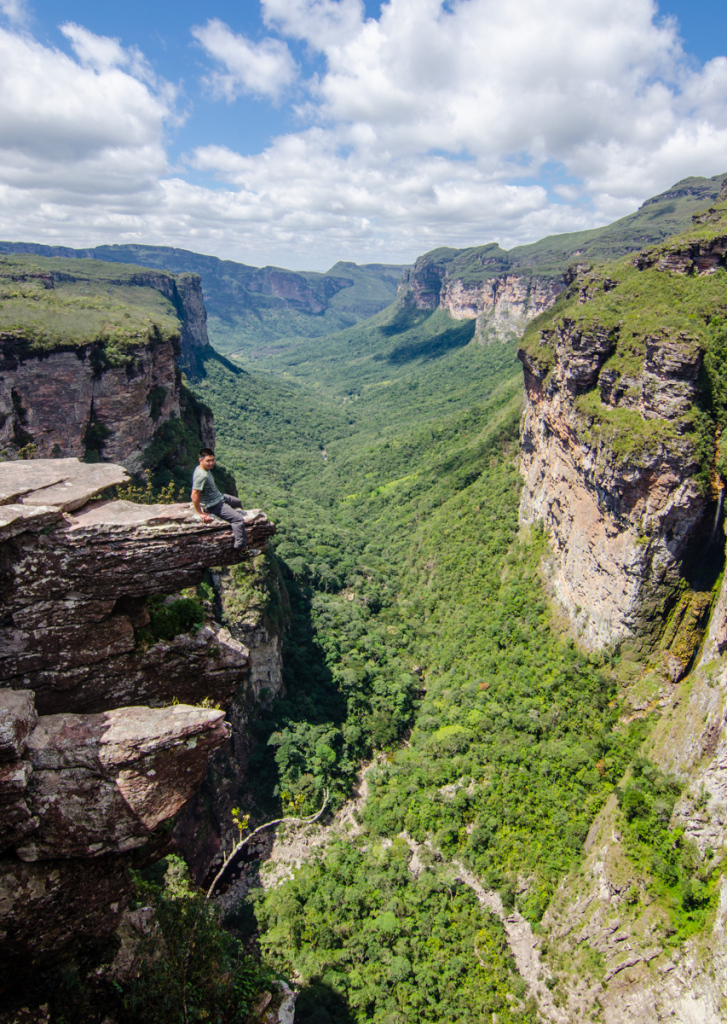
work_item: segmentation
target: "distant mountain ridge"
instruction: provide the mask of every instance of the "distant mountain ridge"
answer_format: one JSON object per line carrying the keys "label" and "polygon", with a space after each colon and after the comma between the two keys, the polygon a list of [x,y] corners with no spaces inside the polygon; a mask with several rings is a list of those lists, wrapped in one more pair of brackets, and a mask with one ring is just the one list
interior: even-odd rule
{"label": "distant mountain ridge", "polygon": [[604,227],[578,232],[548,236],[540,241],[506,251],[494,243],[462,249],[440,247],[420,256],[403,278],[400,287],[400,299],[419,310],[444,308],[456,319],[476,319],[478,341],[519,336],[529,321],[549,308],[566,285],[566,273],[575,264],[588,264],[611,260],[662,241],[688,228],[694,214],[716,201],[727,173],[710,178],[692,177],[684,179],[665,192],[645,201],[637,211]]}
{"label": "distant mountain ridge", "polygon": [[348,327],[379,312],[396,298],[398,283],[407,266],[380,264],[362,265],[339,261],[326,273],[293,271],[271,266],[260,268],[178,248],[135,244],[107,245],[78,249],[27,242],[0,241],[0,253],[72,258],[138,265],[176,273],[192,272],[200,275],[209,321],[210,340],[221,352],[232,352],[242,339],[254,338],[258,342],[272,342],[281,337],[295,335],[315,337]]}
{"label": "distant mountain ridge", "polygon": [[565,286],[567,269],[575,264],[603,262],[657,243],[688,228],[693,214],[716,201],[727,172],[710,178],[690,177],[643,203],[639,210],[604,227],[556,235],[506,251],[495,242],[463,249],[439,247],[419,257],[413,266],[374,263],[363,265],[339,261],[325,273],[289,270],[271,266],[260,268],[179,248],[136,244],[106,245],[78,249],[27,242],[0,241],[0,253],[88,259],[136,265],[179,273],[191,272],[201,275],[210,341],[217,350],[226,354],[254,351],[257,359],[300,344],[293,339],[317,338],[337,333],[374,317],[396,300],[417,310],[443,310],[456,320],[475,320],[475,337],[480,341],[519,337],[529,321],[549,308]]}

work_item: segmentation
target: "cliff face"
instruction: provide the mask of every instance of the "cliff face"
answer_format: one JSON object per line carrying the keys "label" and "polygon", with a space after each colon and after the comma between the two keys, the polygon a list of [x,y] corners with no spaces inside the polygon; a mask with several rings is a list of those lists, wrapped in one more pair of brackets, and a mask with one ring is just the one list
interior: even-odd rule
{"label": "cliff face", "polygon": [[39,458],[82,456],[88,451],[96,451],[106,460],[122,462],[132,471],[140,469],[143,450],[150,442],[159,426],[174,416],[179,417],[180,376],[176,366],[177,348],[172,341],[139,345],[129,352],[130,364],[99,370],[96,355],[103,352],[103,343],[92,344],[80,350],[53,352],[41,358],[25,358],[19,353],[16,339],[0,339],[1,366],[0,371],[0,444],[6,448],[34,444]]}
{"label": "cliff face", "polygon": [[[228,709],[227,719],[231,729],[231,743],[217,751],[210,760],[206,778],[177,823],[174,834],[194,879],[201,884],[215,873],[221,859],[221,848],[230,849],[235,839],[235,830],[231,810],[235,806],[246,806],[249,802],[250,783],[249,762],[256,741],[250,725],[260,710],[283,692],[282,642],[283,622],[272,621],[259,590],[241,606],[229,570],[214,574],[213,578],[224,621],[228,623],[231,636],[249,652],[250,665],[245,687],[238,689]],[[285,603],[281,580],[269,580],[276,602]]]}
{"label": "cliff face", "polygon": [[[100,489],[127,478],[121,467],[106,464],[86,465],[70,458],[0,463],[0,565],[3,577],[0,640],[0,803],[4,809],[0,834],[0,947],[4,969],[0,984],[10,984],[109,936],[117,925],[131,890],[128,868],[160,857],[172,839],[158,829],[186,804],[204,778],[209,754],[230,737],[223,711],[186,706],[206,699],[227,704],[244,683],[249,663],[248,649],[212,621],[160,641],[146,602],[155,595],[175,594],[200,582],[206,567],[236,563],[248,555],[233,551],[231,530],[223,523],[203,524],[186,505],[138,505],[125,501],[92,501]],[[263,549],[275,527],[255,510],[247,515],[250,541]]]}
{"label": "cliff face", "polygon": [[508,253],[494,245],[464,252],[464,256],[455,250],[436,250],[419,258],[412,269],[405,274],[399,287],[400,294],[409,295],[416,309],[444,308],[454,319],[476,319],[476,336],[479,341],[512,339],[521,335],[528,322],[551,307],[564,286],[562,275],[538,278],[530,273],[508,272]]}
{"label": "cliff face", "polygon": [[[525,479],[520,518],[524,525],[542,520],[553,539],[555,591],[586,641],[595,647],[633,637],[656,637],[685,577],[690,582],[704,627],[714,575],[705,569],[716,502],[709,484],[710,465],[715,457],[715,429],[708,410],[713,383],[704,382],[704,355],[712,326],[724,313],[724,236],[705,229],[600,271],[582,273],[556,307],[548,327],[527,333],[519,354],[524,366],[527,401],[522,430],[522,469]],[[691,658],[692,650],[675,650],[679,675]]]}
{"label": "cliff face", "polygon": [[[127,270],[116,276],[108,265],[87,278],[77,269],[78,261],[63,261],[63,270],[55,271],[52,259],[28,266],[17,260],[0,265],[0,291],[10,298],[0,322],[0,448],[11,452],[31,445],[39,458],[89,455],[125,465],[135,473],[143,468],[143,451],[166,424],[184,415],[185,398],[177,362],[186,368],[194,367],[210,350],[206,328],[206,318],[199,277],[187,273],[178,278],[157,271]],[[27,321],[29,300],[40,308],[40,325]],[[214,438],[211,422],[202,425],[208,441]]]}

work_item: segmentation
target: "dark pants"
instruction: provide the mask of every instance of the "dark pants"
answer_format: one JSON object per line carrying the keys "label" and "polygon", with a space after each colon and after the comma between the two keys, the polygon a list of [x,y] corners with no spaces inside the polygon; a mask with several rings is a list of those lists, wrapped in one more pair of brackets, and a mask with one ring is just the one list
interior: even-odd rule
{"label": "dark pants", "polygon": [[225,493],[223,502],[206,509],[207,512],[230,523],[232,527],[234,541],[233,548],[238,549],[246,547],[246,536],[244,522],[244,516],[241,510],[242,506],[239,498]]}

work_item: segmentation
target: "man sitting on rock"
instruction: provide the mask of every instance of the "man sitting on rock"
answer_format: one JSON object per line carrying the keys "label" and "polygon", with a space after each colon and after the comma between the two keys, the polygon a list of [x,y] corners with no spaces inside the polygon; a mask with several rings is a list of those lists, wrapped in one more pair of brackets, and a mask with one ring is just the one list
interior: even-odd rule
{"label": "man sitting on rock", "polygon": [[[233,547],[236,551],[247,546],[243,513],[241,509],[241,501],[235,496],[220,493],[217,488],[211,471],[215,464],[215,453],[209,448],[205,447],[199,452],[199,466],[194,470],[191,497],[194,508],[204,522],[211,522],[213,516],[223,519],[231,524],[234,541]],[[255,549],[249,549],[249,554],[254,556],[260,553]]]}

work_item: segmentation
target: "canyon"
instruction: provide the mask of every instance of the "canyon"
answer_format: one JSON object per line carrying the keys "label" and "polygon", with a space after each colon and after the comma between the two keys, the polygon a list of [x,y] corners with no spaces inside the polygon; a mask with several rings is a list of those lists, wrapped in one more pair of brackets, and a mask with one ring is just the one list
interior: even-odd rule
{"label": "canyon", "polygon": [[[255,856],[220,904],[234,922],[254,903],[262,945],[300,973],[300,1020],[316,1019],[311,998],[360,1011],[356,986],[369,962],[378,965],[376,1006],[409,1021],[406,997],[434,983],[415,956],[419,921],[437,922],[465,887],[483,916],[461,949],[440,965],[442,977],[462,958],[462,986],[482,967],[492,984],[503,962],[512,973],[491,1012],[524,1020],[703,1024],[724,1020],[727,901],[723,872],[727,791],[724,715],[727,588],[723,585],[722,354],[727,242],[727,199],[719,177],[683,182],[643,206],[624,254],[624,232],[543,241],[523,255],[490,246],[426,253],[404,277],[397,306],[362,333],[331,336],[329,347],[301,349],[319,374],[316,406],[289,387],[279,409],[254,377],[209,353],[199,281],[119,283],[161,295],[164,314],[147,338],[55,340],[38,351],[16,331],[3,334],[4,443],[13,460],[0,464],[0,567],[5,585],[0,633],[0,738],[5,938],[11,973],[90,956],[107,972],[129,922],[130,873],[181,850],[196,884],[204,883],[238,835],[236,815],[263,815],[265,786],[286,810],[315,805],[323,786],[335,792],[333,821],[256,844]],[[182,502],[141,504],[105,491],[129,486],[129,474],[155,471],[150,454],[161,430],[185,422],[185,439],[171,457],[189,461],[193,439],[212,438],[214,404],[221,449],[245,487],[259,487],[281,527],[276,554],[246,569],[222,523],[203,524]],[[661,831],[681,859],[668,886],[656,853],[634,845],[635,812],[653,800]],[[349,855],[381,874],[372,895],[362,874],[339,889],[326,918],[324,890]],[[475,321],[474,342],[426,349],[418,332],[436,317],[443,335],[458,321]],[[194,603],[202,618],[171,636],[154,635],[162,616],[180,614]],[[246,513],[254,546],[265,550],[276,529],[261,511]],[[649,216],[672,205],[688,216],[669,239]],[[360,760],[378,749],[359,799],[347,802]],[[35,288],[40,271],[60,294],[64,283],[39,264],[17,284]],[[303,440],[290,453],[278,451],[290,421]],[[358,902],[364,941],[345,915]],[[402,894],[418,884],[415,922]],[[186,360],[193,385],[183,385],[178,366]],[[674,798],[647,789],[644,772]],[[68,429],[50,414],[61,407]],[[349,381],[366,364],[360,387]],[[529,839],[517,829],[535,820]]]}

